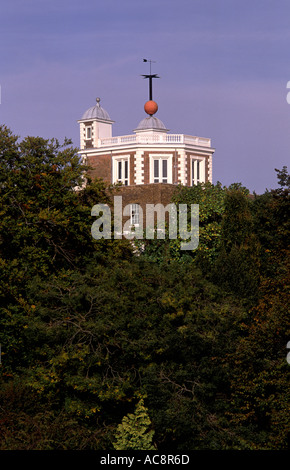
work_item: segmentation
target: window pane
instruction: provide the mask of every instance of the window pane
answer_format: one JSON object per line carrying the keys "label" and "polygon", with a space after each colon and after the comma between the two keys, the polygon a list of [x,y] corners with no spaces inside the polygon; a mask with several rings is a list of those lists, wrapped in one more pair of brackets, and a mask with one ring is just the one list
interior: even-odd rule
{"label": "window pane", "polygon": [[121,180],[122,178],[122,163],[120,160],[118,163],[118,179]]}
{"label": "window pane", "polygon": [[124,169],[125,176],[124,176],[126,180],[128,177],[128,162],[126,159],[124,163],[125,165],[125,171]]}
{"label": "window pane", "polygon": [[139,205],[137,204],[132,204],[131,207],[131,223],[134,225],[139,224]]}
{"label": "window pane", "polygon": [[159,160],[154,160],[154,178],[159,178]]}
{"label": "window pane", "polygon": [[192,160],[192,185],[194,185],[195,175],[194,168],[195,164],[195,160]]}
{"label": "window pane", "polygon": [[162,160],[162,169],[163,175],[162,173],[163,178],[167,178],[167,160],[163,159],[165,160]]}
{"label": "window pane", "polygon": [[197,160],[197,181],[199,181],[200,175],[200,162],[201,161]]}

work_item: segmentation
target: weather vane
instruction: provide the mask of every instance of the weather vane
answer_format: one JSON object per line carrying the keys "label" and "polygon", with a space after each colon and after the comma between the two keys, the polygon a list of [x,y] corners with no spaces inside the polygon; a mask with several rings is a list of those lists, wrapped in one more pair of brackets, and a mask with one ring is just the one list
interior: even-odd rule
{"label": "weather vane", "polygon": [[150,74],[146,75],[141,75],[145,78],[148,78],[149,80],[149,100],[151,100],[153,99],[152,90],[152,79],[155,78],[161,78],[156,74],[151,74],[151,63],[155,63],[155,61],[153,61],[150,59],[143,59],[143,62],[149,62],[150,64]]}

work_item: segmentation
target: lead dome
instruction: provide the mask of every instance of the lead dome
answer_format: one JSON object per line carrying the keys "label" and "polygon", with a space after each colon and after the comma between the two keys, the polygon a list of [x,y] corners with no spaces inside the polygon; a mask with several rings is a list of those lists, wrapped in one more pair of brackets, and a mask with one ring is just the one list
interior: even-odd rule
{"label": "lead dome", "polygon": [[154,116],[149,116],[140,121],[140,122],[136,130],[134,131],[145,130],[157,130],[165,132],[167,132],[167,130],[164,124],[161,120]]}
{"label": "lead dome", "polygon": [[96,98],[96,103],[97,104],[92,107],[91,107],[86,111],[85,112],[82,117],[82,120],[94,119],[98,119],[106,121],[110,121],[112,122],[108,113],[105,109],[100,106],[100,98]]}

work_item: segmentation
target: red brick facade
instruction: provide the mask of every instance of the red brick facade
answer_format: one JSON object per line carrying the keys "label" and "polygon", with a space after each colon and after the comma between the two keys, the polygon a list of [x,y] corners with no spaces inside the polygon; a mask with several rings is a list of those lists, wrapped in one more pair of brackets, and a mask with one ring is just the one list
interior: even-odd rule
{"label": "red brick facade", "polygon": [[[93,155],[87,157],[87,165],[90,167],[89,174],[93,180],[98,177],[109,183],[113,183],[112,157],[128,156],[130,164],[129,167],[129,176],[130,186],[136,186],[136,180],[135,174],[136,166],[136,152],[131,152],[121,153],[113,153]],[[143,160],[143,167],[142,184],[151,184],[152,178],[150,182],[150,156],[154,158],[154,155],[171,155],[171,172],[172,178],[170,184],[183,184],[180,174],[181,169],[180,164],[180,159],[177,151],[165,152],[144,151],[142,156]],[[209,157],[198,153],[193,154],[190,152],[186,152],[185,157],[186,179],[185,183],[187,186],[191,186],[191,171],[190,167],[191,157],[196,158],[204,159],[205,163],[205,173],[204,178],[205,182],[210,181],[209,174]]]}
{"label": "red brick facade", "polygon": [[90,169],[89,170],[89,175],[92,179],[101,178],[106,182],[110,184],[111,184],[112,180],[112,159],[110,154],[105,155],[89,156],[87,159],[87,164]]}
{"label": "red brick facade", "polygon": [[[156,184],[152,183],[152,184],[137,185],[131,186],[123,186],[119,188],[113,193],[111,202],[113,208],[113,196],[122,196],[122,202],[123,210],[126,205],[133,204],[138,204],[142,208],[143,212],[143,225],[145,228],[146,216],[146,204],[153,204],[155,205],[159,203],[163,205],[164,207],[171,202],[172,197],[176,189],[176,185],[160,183]],[[123,224],[130,218],[123,216]]]}

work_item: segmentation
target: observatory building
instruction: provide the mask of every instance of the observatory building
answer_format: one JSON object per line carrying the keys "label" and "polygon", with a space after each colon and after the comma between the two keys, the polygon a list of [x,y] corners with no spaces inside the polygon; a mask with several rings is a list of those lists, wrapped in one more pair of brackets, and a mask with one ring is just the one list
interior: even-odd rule
{"label": "observatory building", "polygon": [[211,139],[191,135],[170,133],[166,126],[156,115],[158,111],[158,104],[152,98],[152,78],[160,78],[155,75],[145,75],[144,77],[149,79],[149,99],[144,106],[145,115],[130,135],[113,136],[112,127],[114,122],[106,110],[102,107],[100,98],[96,99],[95,105],[86,110],[78,122],[80,127],[80,154],[84,163],[91,167],[90,178],[101,178],[110,184],[121,183],[121,194],[126,204],[131,203],[133,208],[138,204],[143,205],[147,203],[169,203],[172,195],[178,184],[190,186],[205,182],[212,182],[212,158],[215,149],[211,147]]}

